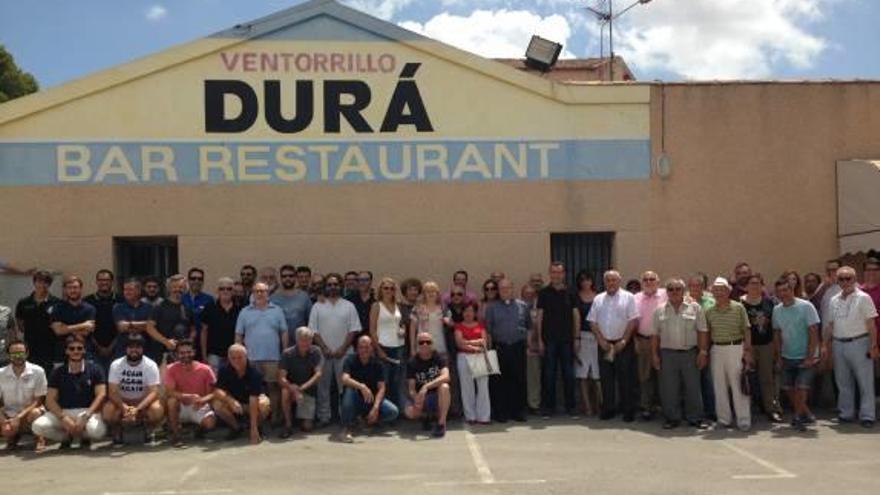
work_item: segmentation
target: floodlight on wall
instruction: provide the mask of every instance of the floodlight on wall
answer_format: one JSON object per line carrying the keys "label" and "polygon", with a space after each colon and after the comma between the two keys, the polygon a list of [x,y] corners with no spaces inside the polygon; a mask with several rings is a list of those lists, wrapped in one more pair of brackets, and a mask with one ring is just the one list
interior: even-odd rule
{"label": "floodlight on wall", "polygon": [[664,180],[668,179],[672,172],[672,165],[671,160],[668,155],[664,153],[657,159],[656,168],[656,172],[659,177]]}
{"label": "floodlight on wall", "polygon": [[556,63],[561,52],[563,45],[540,37],[536,35],[533,35],[528,46],[525,56],[527,66],[546,72]]}

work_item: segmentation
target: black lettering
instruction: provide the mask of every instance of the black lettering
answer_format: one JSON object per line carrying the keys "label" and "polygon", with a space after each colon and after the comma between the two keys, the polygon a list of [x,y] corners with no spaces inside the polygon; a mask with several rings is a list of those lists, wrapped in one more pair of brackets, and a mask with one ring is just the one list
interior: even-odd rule
{"label": "black lettering", "polygon": [[314,113],[313,99],[314,95],[314,86],[313,81],[307,80],[296,81],[295,98],[295,115],[293,119],[287,119],[282,115],[281,106],[281,85],[279,80],[268,80],[264,82],[265,102],[265,116],[267,124],[277,132],[286,133],[296,133],[304,130],[311,124]]}
{"label": "black lettering", "polygon": [[[380,132],[396,132],[400,125],[413,125],[418,132],[430,132],[434,130],[415,80],[406,80],[400,79],[397,84],[385,114]],[[400,74],[401,78],[413,78],[420,65],[419,63],[406,63]]]}
{"label": "black lettering", "polygon": [[[365,82],[359,81],[331,80],[324,83],[324,130],[328,133],[339,133],[341,126],[341,118],[343,115],[356,133],[372,133],[372,129],[361,113],[371,102],[371,90]],[[352,95],[354,102],[347,104],[343,104],[342,95]]]}
{"label": "black lettering", "polygon": [[[248,84],[242,81],[230,80],[206,80],[204,88],[205,122],[205,131],[211,133],[236,133],[246,131],[255,123],[258,113],[258,102],[256,93]],[[225,105],[225,97],[228,93],[239,98],[242,108],[241,113],[233,118],[226,118]]]}

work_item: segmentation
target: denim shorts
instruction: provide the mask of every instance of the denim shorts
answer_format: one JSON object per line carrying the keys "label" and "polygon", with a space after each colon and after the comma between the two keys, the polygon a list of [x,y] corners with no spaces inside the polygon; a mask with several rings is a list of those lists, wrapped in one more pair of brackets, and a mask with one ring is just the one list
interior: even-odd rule
{"label": "denim shorts", "polygon": [[793,388],[804,390],[809,390],[815,375],[815,367],[800,367],[805,359],[789,359],[783,358],[782,383],[781,388],[784,390],[789,390]]}

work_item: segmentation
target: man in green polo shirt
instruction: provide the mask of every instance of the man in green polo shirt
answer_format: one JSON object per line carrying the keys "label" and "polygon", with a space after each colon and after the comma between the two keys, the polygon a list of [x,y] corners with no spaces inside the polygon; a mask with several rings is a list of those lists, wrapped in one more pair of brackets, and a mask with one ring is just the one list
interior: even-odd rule
{"label": "man in green polo shirt", "polygon": [[714,306],[706,310],[706,318],[712,344],[710,358],[718,424],[729,428],[732,424],[732,413],[728,396],[729,389],[733,398],[733,409],[736,415],[737,427],[742,431],[747,431],[751,428],[750,399],[743,392],[740,385],[744,364],[749,365],[751,361],[751,338],[750,325],[747,313],[743,305],[730,299],[731,287],[728,281],[721,276],[714,280],[711,290],[716,302]]}

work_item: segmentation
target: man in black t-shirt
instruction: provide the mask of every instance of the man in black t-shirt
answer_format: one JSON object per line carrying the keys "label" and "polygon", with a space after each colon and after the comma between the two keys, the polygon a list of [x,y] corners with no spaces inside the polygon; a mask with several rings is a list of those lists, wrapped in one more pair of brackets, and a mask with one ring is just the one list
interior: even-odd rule
{"label": "man in black t-shirt", "polygon": [[316,407],[316,392],[317,384],[321,377],[324,359],[320,348],[313,345],[314,331],[303,326],[296,329],[296,345],[285,350],[279,364],[279,384],[281,388],[281,397],[285,426],[280,438],[288,438],[292,433],[292,406],[296,404],[296,413],[297,419],[301,420],[301,430],[306,431],[312,430]]}
{"label": "man in black t-shirt", "polygon": [[[437,422],[431,434],[435,437],[444,437],[446,430],[446,419],[450,404],[449,370],[445,359],[433,350],[433,342],[431,334],[426,332],[422,332],[417,335],[417,354],[407,363],[407,379],[410,402],[405,409],[406,418],[415,419],[421,418],[424,414],[437,415]],[[430,424],[426,421],[424,425],[426,429]]]}
{"label": "man in black t-shirt", "polygon": [[113,290],[114,276],[113,272],[107,269],[100,269],[96,275],[96,292],[85,297],[84,301],[94,307],[96,311],[95,320],[95,330],[91,337],[91,343],[94,349],[95,361],[102,366],[105,373],[109,370],[109,366],[114,358],[114,349],[117,331],[113,315],[113,307],[124,300]]}
{"label": "man in black t-shirt", "polygon": [[145,354],[161,366],[164,362],[165,356],[176,348],[176,342],[183,339],[195,339],[195,334],[192,324],[192,316],[190,311],[182,302],[182,296],[185,290],[185,279],[183,275],[178,274],[170,277],[167,284],[168,293],[166,298],[155,307],[150,318],[147,323],[147,333],[152,340]]}
{"label": "man in black t-shirt", "polygon": [[58,349],[55,354],[56,359],[55,366],[61,365],[64,359],[65,341],[69,335],[79,335],[86,343],[86,358],[90,359],[94,350],[91,344],[91,336],[95,328],[96,311],[93,306],[83,301],[82,294],[83,282],[78,276],[66,276],[62,285],[65,299],[57,304],[50,308],[51,327],[57,338],[56,343]]}
{"label": "man in black t-shirt", "polygon": [[228,277],[224,277],[218,280],[217,295],[216,300],[206,306],[201,316],[200,349],[202,356],[202,361],[208,364],[217,372],[226,362],[226,355],[230,346],[235,343],[235,329],[238,317],[242,307],[234,296],[234,281]]}
{"label": "man in black t-shirt", "polygon": [[346,359],[343,366],[342,382],[345,387],[342,399],[340,415],[344,429],[342,439],[344,443],[353,443],[352,428],[356,419],[364,416],[368,425],[374,425],[380,422],[385,423],[394,421],[399,413],[397,407],[390,401],[385,398],[385,386],[383,368],[381,364],[374,355],[374,347],[371,337],[364,335],[357,340],[357,352]]}
{"label": "man in black t-shirt", "polygon": [[213,394],[212,407],[217,415],[222,420],[231,428],[227,439],[231,440],[237,438],[241,433],[242,429],[239,419],[248,418],[250,427],[250,444],[257,444],[262,441],[260,425],[269,415],[271,411],[270,399],[265,395],[263,374],[247,360],[247,350],[244,345],[234,344],[229,349],[227,357],[229,363],[220,369]]}
{"label": "man in black t-shirt", "polygon": [[543,416],[548,417],[553,414],[556,408],[556,396],[557,368],[562,375],[565,408],[568,415],[575,416],[574,377],[574,356],[575,336],[579,335],[580,327],[580,319],[576,301],[565,285],[565,265],[557,261],[550,264],[549,272],[550,283],[538,292],[537,311],[536,319],[539,351],[543,356],[542,401]]}
{"label": "man in black t-shirt", "polygon": [[15,319],[17,324],[19,335],[23,335],[23,339],[27,345],[29,353],[29,361],[42,367],[48,376],[53,367],[53,363],[63,361],[63,350],[57,343],[57,337],[51,327],[51,308],[62,301],[48,292],[54,280],[50,272],[41,270],[35,273],[32,278],[34,289],[30,295],[18,301],[15,310]]}

